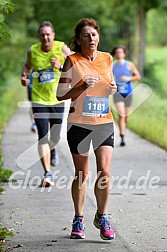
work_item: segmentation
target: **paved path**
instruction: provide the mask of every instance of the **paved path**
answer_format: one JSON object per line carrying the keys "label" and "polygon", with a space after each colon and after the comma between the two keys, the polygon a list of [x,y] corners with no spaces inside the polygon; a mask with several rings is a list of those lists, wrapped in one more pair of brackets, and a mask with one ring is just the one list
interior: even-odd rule
{"label": "paved path", "polygon": [[38,158],[36,146],[37,136],[30,132],[30,122],[28,108],[19,108],[15,116],[12,117],[3,135],[3,142],[4,164],[6,169],[10,169],[14,171],[14,182],[9,184],[5,184],[6,193],[0,197],[0,211],[1,222],[14,230],[14,238],[7,238],[7,245],[8,251],[29,252],[43,251],[50,252],[54,251],[63,252],[87,251],[96,252],[104,251],[123,252],[163,252],[167,251],[167,152],[141,138],[128,130],[126,138],[127,142],[127,147],[119,147],[119,141],[117,127],[116,130],[116,141],[111,173],[113,181],[108,208],[108,212],[112,223],[116,231],[116,239],[113,241],[104,241],[99,238],[99,230],[95,229],[92,223],[96,207],[93,189],[95,162],[93,152],[90,156],[90,174],[88,182],[88,192],[84,212],[86,228],[86,239],[82,240],[75,240],[69,239],[69,237],[73,215],[73,208],[70,191],[70,187],[73,175],[73,165],[66,141],[65,124],[58,150],[60,159],[58,167],[53,170],[57,171],[57,178],[55,181],[55,186],[48,192],[48,188],[42,189],[38,185],[43,174],[42,168]]}

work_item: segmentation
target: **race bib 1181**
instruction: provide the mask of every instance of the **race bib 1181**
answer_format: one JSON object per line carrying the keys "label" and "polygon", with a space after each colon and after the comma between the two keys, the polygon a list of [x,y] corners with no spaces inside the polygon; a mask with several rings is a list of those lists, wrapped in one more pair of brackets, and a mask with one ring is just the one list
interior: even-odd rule
{"label": "race bib 1181", "polygon": [[87,116],[101,117],[106,115],[109,111],[109,98],[107,97],[103,97],[89,96],[85,96],[84,101],[83,111],[82,115]]}

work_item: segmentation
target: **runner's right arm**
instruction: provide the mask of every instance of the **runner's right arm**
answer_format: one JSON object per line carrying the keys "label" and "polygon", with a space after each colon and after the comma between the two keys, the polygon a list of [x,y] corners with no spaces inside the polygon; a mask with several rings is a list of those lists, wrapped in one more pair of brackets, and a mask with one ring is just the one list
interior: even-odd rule
{"label": "runner's right arm", "polygon": [[67,57],[65,61],[63,69],[59,82],[57,90],[57,94],[56,95],[58,100],[60,101],[70,99],[78,96],[85,91],[88,87],[88,86],[85,81],[82,81],[81,79],[81,84],[79,85],[75,85],[78,83],[73,83],[72,76],[72,66],[71,61],[69,57]]}

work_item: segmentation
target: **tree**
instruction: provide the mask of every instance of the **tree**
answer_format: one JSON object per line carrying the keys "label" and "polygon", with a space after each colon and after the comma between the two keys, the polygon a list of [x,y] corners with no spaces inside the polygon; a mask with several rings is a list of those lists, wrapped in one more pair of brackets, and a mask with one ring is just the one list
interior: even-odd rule
{"label": "tree", "polygon": [[6,39],[10,37],[9,32],[8,34],[7,26],[4,21],[4,14],[9,14],[7,13],[13,12],[14,8],[14,5],[11,0],[1,0],[0,3],[0,41],[4,41]]}
{"label": "tree", "polygon": [[136,0],[135,2],[136,8],[136,12],[135,32],[135,39],[134,43],[135,47],[134,53],[136,64],[141,75],[143,77],[144,68],[145,58],[146,38],[146,15],[149,9],[156,8],[159,6],[159,0],[146,0],[148,1],[142,0]]}
{"label": "tree", "polygon": [[[134,60],[142,76],[143,74],[145,58],[146,36],[146,23],[147,13],[150,9],[159,7],[166,8],[167,6],[166,0],[126,0],[128,1],[120,0],[112,0],[94,1],[86,0],[82,1],[74,0],[37,0],[39,1],[31,0],[12,0],[15,4],[15,10],[11,17],[11,15],[7,15],[5,20],[7,25],[10,27],[12,37],[9,41],[10,45],[17,53],[16,57],[20,56],[20,60],[18,63],[22,61],[23,53],[31,44],[32,38],[35,42],[37,39],[37,30],[40,23],[45,20],[50,20],[54,25],[56,32],[56,39],[64,41],[67,45],[73,33],[73,28],[78,20],[84,17],[91,17],[96,19],[100,25],[100,32],[101,36],[100,43],[100,50],[109,51],[117,44],[124,44],[130,53],[129,52],[128,58]],[[1,2],[0,9],[6,4],[12,2],[9,0],[0,0]]]}
{"label": "tree", "polygon": [[[11,0],[0,0],[0,41],[1,43],[7,40],[10,36],[8,31],[8,27],[5,22],[5,17],[7,13],[13,12],[14,8],[14,6]],[[0,74],[1,78],[0,87],[0,92],[1,94],[6,91],[5,80],[6,80],[7,72],[9,67],[9,63],[5,61],[5,62],[1,60],[0,63]],[[1,49],[0,54],[0,58],[3,59],[6,57],[6,53],[4,58],[4,56],[2,48]]]}
{"label": "tree", "polygon": [[117,17],[116,18],[119,24],[119,28],[125,26],[125,30],[126,32],[129,28],[129,38],[130,42],[127,42],[127,46],[129,43],[129,47],[130,51],[133,51],[133,60],[134,60],[141,75],[143,77],[145,59],[146,41],[146,30],[147,32],[146,24],[147,12],[151,9],[160,7],[165,9],[167,5],[166,0],[146,0],[148,1],[142,0],[130,0],[126,1],[122,0],[111,0],[111,4]]}

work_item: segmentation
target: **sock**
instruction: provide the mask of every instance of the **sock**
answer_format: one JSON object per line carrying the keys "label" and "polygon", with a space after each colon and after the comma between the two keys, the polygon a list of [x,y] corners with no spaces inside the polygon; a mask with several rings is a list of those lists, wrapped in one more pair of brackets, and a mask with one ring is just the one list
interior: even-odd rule
{"label": "sock", "polygon": [[55,149],[52,149],[51,152],[51,159],[55,159]]}
{"label": "sock", "polygon": [[124,135],[122,134],[120,134],[120,136],[122,139],[123,141],[124,139]]}
{"label": "sock", "polygon": [[98,209],[97,211],[97,215],[99,219],[100,218],[104,215],[105,215],[107,214],[102,214],[98,213]]}
{"label": "sock", "polygon": [[46,175],[48,173],[52,174],[52,171],[47,171],[43,174]]}
{"label": "sock", "polygon": [[83,218],[83,214],[82,216],[79,216],[75,215],[75,219],[79,218]]}
{"label": "sock", "polygon": [[124,139],[124,135],[120,134],[121,140],[121,141],[120,145],[123,146],[125,145]]}

